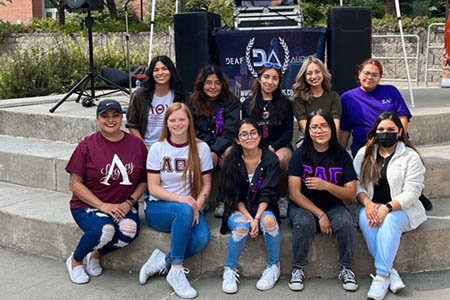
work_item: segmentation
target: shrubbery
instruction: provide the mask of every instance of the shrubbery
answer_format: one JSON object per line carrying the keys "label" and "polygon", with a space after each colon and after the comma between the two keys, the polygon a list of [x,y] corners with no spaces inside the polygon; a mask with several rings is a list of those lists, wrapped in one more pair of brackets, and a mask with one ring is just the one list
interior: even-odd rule
{"label": "shrubbery", "polygon": [[[0,99],[29,97],[36,96],[42,96],[57,93],[65,93],[77,82],[86,75],[89,69],[89,58],[88,53],[85,48],[86,41],[82,38],[76,41],[72,40],[67,36],[62,41],[56,42],[54,47],[44,50],[37,44],[30,49],[22,51],[17,50],[10,56],[3,55],[0,59],[0,64],[2,67],[0,70]],[[118,38],[104,47],[94,47],[94,61],[96,68],[99,73],[103,67],[112,67],[124,70],[127,68],[126,52],[125,44]],[[148,57],[140,52],[130,50],[131,66],[146,65]]]}

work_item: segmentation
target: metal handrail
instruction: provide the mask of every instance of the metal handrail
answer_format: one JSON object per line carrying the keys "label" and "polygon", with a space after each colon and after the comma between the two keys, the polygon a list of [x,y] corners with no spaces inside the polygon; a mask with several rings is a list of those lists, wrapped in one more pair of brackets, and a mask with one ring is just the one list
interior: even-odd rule
{"label": "metal handrail", "polygon": [[429,49],[444,49],[444,45],[438,46],[430,46],[430,38],[431,28],[434,26],[445,26],[445,23],[433,23],[428,26],[427,35],[426,55],[425,72],[425,86],[428,86],[428,73],[429,71],[434,72],[442,72],[442,69],[437,69],[429,68]]}
{"label": "metal handrail", "polygon": [[[416,49],[415,56],[408,56],[407,59],[416,60],[416,75],[415,79],[411,79],[411,81],[415,81],[417,86],[419,85],[420,63],[419,48],[420,50],[420,39],[419,35],[405,34],[404,37],[416,38]],[[385,56],[381,57],[373,56],[374,59],[383,60],[402,60],[405,58],[402,56]],[[372,38],[401,38],[401,34],[391,34],[389,35],[372,35]],[[382,80],[387,81],[407,81],[407,79],[399,78],[382,78]]]}

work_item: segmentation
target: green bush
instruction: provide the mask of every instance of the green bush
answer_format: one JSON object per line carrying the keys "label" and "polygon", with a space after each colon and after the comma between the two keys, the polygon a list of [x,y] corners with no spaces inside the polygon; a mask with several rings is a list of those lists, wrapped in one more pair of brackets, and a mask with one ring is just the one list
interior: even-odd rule
{"label": "green bush", "polygon": [[[55,93],[65,93],[77,82],[86,75],[89,69],[89,58],[85,39],[72,40],[66,36],[62,41],[51,43],[57,46],[42,49],[38,43],[29,49],[22,52],[17,50],[10,56],[3,55],[0,59],[0,64],[2,67],[0,70],[0,99],[17,98],[48,95]],[[98,47],[94,48],[94,61],[96,69],[100,72],[103,67],[113,67],[119,69],[126,70],[127,66],[126,52],[124,43],[121,39],[117,38],[103,47]],[[130,49],[130,57],[132,66],[146,65],[148,57],[137,50]]]}
{"label": "green bush", "polygon": [[23,33],[31,31],[28,27],[22,24],[12,24],[8,22],[4,22],[0,19],[0,42],[2,42],[13,33]]}

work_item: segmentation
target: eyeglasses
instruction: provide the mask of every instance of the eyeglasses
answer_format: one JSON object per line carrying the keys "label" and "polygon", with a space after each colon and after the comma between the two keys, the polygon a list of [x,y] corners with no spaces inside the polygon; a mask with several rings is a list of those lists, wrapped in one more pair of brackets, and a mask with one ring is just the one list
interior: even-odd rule
{"label": "eyeglasses", "polygon": [[205,86],[221,86],[224,84],[220,81],[214,81],[206,80],[204,83]]}
{"label": "eyeglasses", "polygon": [[277,70],[281,69],[281,66],[280,65],[276,63],[266,62],[265,64],[264,62],[264,67],[269,68],[273,68]]}
{"label": "eyeglasses", "polygon": [[372,73],[368,71],[365,71],[361,73],[366,77],[372,76],[370,77],[374,78],[379,78],[380,76],[381,75],[375,72]]}
{"label": "eyeglasses", "polygon": [[255,129],[248,132],[244,131],[240,133],[239,132],[239,137],[245,140],[251,138],[256,138],[259,134],[257,130]]}
{"label": "eyeglasses", "polygon": [[327,123],[323,123],[325,124],[316,125],[312,125],[309,127],[310,131],[315,133],[319,131],[319,129],[324,132],[328,131],[330,129],[330,125]]}

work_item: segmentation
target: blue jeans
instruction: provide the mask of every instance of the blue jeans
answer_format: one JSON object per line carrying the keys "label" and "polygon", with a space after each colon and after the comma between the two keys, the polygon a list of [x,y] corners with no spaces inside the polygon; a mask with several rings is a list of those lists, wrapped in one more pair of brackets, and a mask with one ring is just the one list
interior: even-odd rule
{"label": "blue jeans", "polygon": [[[228,228],[232,231],[230,237],[228,244],[226,264],[225,266],[233,269],[237,269],[237,263],[242,251],[250,229],[250,223],[246,216],[239,212],[234,212],[228,219]],[[275,265],[279,265],[280,243],[280,232],[278,224],[274,215],[271,211],[266,211],[262,214],[259,225],[261,233],[263,232],[265,242],[268,254],[268,266]],[[263,219],[266,217],[271,217],[274,219],[276,226],[276,230],[273,232],[268,232],[263,225]],[[240,233],[235,230],[240,228],[246,230],[245,234]],[[246,221],[237,221],[238,218],[243,218],[248,220]]]}
{"label": "blue jeans", "polygon": [[389,276],[398,250],[402,233],[412,230],[407,214],[402,210],[393,211],[387,214],[380,225],[372,229],[369,229],[368,220],[365,214],[365,208],[362,208],[359,213],[359,225],[370,253],[374,257],[375,263],[376,273],[385,276]]}
{"label": "blue jeans", "polygon": [[[292,227],[292,236],[293,266],[302,268],[308,264],[307,256],[317,231],[320,231],[317,218],[309,211],[298,206],[291,202],[289,204],[288,217]],[[347,208],[342,205],[336,205],[324,210],[329,219],[332,230],[336,235],[339,257],[339,264],[345,267],[351,267],[353,264],[353,257],[355,249],[356,233],[356,227],[350,214]]]}
{"label": "blue jeans", "polygon": [[166,256],[166,263],[170,265],[174,264],[178,265],[182,265],[185,258],[188,258],[200,252],[207,247],[210,239],[210,234],[208,225],[204,216],[200,213],[198,224],[193,225],[194,212],[191,206],[184,203],[164,201],[148,201],[146,204],[145,214],[147,223],[153,228],[159,231],[166,232],[171,232],[171,251]]}
{"label": "blue jeans", "polygon": [[78,244],[73,256],[76,261],[81,262],[88,253],[97,250],[100,255],[104,255],[115,250],[125,247],[135,240],[139,233],[139,225],[138,206],[136,205],[130,211],[119,223],[115,223],[113,219],[108,215],[95,208],[86,208],[72,209],[71,212],[75,221],[84,233]]}

